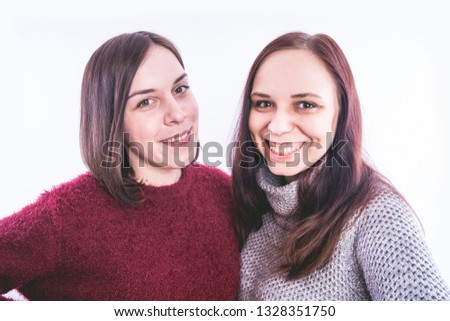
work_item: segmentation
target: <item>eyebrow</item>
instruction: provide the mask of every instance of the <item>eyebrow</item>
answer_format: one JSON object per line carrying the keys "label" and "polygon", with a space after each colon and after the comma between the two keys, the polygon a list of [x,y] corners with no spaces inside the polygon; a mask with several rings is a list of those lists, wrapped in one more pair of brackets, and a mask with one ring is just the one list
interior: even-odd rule
{"label": "eyebrow", "polygon": [[[137,95],[147,94],[148,93],[155,92],[156,90],[152,88],[148,88],[150,89],[145,89],[136,91],[131,94],[126,98],[129,99]],[[178,83],[180,81],[186,77],[188,76],[186,75],[188,74],[184,73],[176,79],[175,80],[173,83],[174,84]]]}
{"label": "eyebrow", "polygon": [[302,98],[310,96],[318,98],[322,98],[322,97],[316,94],[312,93],[301,93],[297,94],[291,95],[291,98]]}
{"label": "eyebrow", "polygon": [[[321,99],[322,97],[316,94],[312,93],[300,93],[292,95],[291,94],[291,98],[304,98],[310,96],[316,97]],[[264,98],[270,98],[270,95],[258,92],[255,92],[250,95],[252,96],[258,96]]]}
{"label": "eyebrow", "polygon": [[270,95],[265,94],[263,93],[255,92],[250,95],[252,96],[258,96],[264,98],[270,98]]}

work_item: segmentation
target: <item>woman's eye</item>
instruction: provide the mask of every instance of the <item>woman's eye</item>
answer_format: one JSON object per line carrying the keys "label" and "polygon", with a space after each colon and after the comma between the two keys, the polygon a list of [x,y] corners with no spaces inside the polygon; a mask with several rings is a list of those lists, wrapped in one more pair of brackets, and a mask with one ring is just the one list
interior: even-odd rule
{"label": "woman's eye", "polygon": [[311,109],[316,107],[316,105],[312,103],[304,101],[297,103],[298,108],[303,109]]}
{"label": "woman's eye", "polygon": [[188,85],[183,85],[181,86],[180,86],[175,89],[175,93],[178,94],[184,93],[186,91],[190,88]]}
{"label": "woman's eye", "polygon": [[255,107],[262,108],[272,107],[273,106],[271,102],[267,101],[259,100],[261,101],[256,101],[254,104]]}
{"label": "woman's eye", "polygon": [[154,99],[150,98],[148,98],[143,100],[138,104],[138,108],[148,107],[149,106],[153,104],[154,103]]}

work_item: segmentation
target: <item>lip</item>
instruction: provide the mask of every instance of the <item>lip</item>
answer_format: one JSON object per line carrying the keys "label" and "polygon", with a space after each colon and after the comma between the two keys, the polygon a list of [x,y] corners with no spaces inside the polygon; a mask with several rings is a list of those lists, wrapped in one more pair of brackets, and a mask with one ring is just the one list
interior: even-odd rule
{"label": "lip", "polygon": [[188,144],[191,140],[193,136],[192,128],[189,129],[184,131],[160,141],[161,143],[166,144],[170,146],[182,146]]}
{"label": "lip", "polygon": [[[280,162],[285,162],[291,160],[293,156],[297,153],[305,146],[306,142],[275,142],[264,139],[265,140],[263,140],[266,153],[269,157],[271,161]],[[298,148],[291,152],[286,154],[280,154],[272,150],[271,147],[273,147],[277,146],[283,150],[285,148],[289,148],[295,145],[296,144],[300,144]]]}
{"label": "lip", "polygon": [[277,146],[283,148],[291,147],[296,145],[299,144],[299,146],[297,149],[297,150],[301,148],[306,142],[304,141],[287,141],[279,142],[266,139],[263,139],[263,140],[266,144],[267,145],[271,147],[275,147]]}

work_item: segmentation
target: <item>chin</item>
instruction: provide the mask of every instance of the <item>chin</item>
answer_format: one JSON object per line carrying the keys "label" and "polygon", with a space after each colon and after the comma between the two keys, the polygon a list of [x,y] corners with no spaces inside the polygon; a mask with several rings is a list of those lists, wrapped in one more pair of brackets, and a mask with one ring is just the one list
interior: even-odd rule
{"label": "chin", "polygon": [[171,160],[167,163],[167,167],[173,169],[180,168],[184,168],[191,164],[193,160],[193,159],[188,158],[186,159],[179,159],[175,161],[176,160]]}
{"label": "chin", "polygon": [[304,166],[305,165],[301,166],[289,167],[285,165],[287,164],[274,164],[274,166],[268,166],[269,170],[275,175],[279,176],[290,177],[295,176],[308,169],[308,167]]}
{"label": "chin", "polygon": [[182,156],[184,156],[185,157],[180,157],[178,161],[177,159],[177,162],[174,162],[176,166],[180,167],[186,167],[192,163],[196,160],[196,155],[194,154],[187,154]]}
{"label": "chin", "polygon": [[[169,154],[168,157],[165,157],[167,167],[174,168],[182,168],[186,167],[190,164],[195,160],[196,153],[197,151],[193,148],[181,148],[174,152]],[[164,159],[163,155],[159,156],[163,159]]]}

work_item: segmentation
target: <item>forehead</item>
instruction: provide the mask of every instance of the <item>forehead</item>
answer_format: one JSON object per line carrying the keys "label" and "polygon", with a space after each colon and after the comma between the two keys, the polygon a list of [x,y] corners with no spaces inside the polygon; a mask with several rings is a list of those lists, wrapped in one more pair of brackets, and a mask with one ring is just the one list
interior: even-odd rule
{"label": "forehead", "polygon": [[182,66],[174,54],[167,48],[158,45],[154,45],[150,47],[145,56],[134,77],[131,88],[134,89],[141,89],[142,86],[152,87],[163,86],[168,84],[172,85],[174,80],[180,76],[184,71]]}
{"label": "forehead", "polygon": [[300,49],[288,49],[275,52],[269,55],[263,62],[256,73],[253,86],[253,90],[257,91],[261,90],[266,91],[283,88],[287,91],[333,91],[336,89],[333,78],[323,62],[315,55],[308,50]]}

